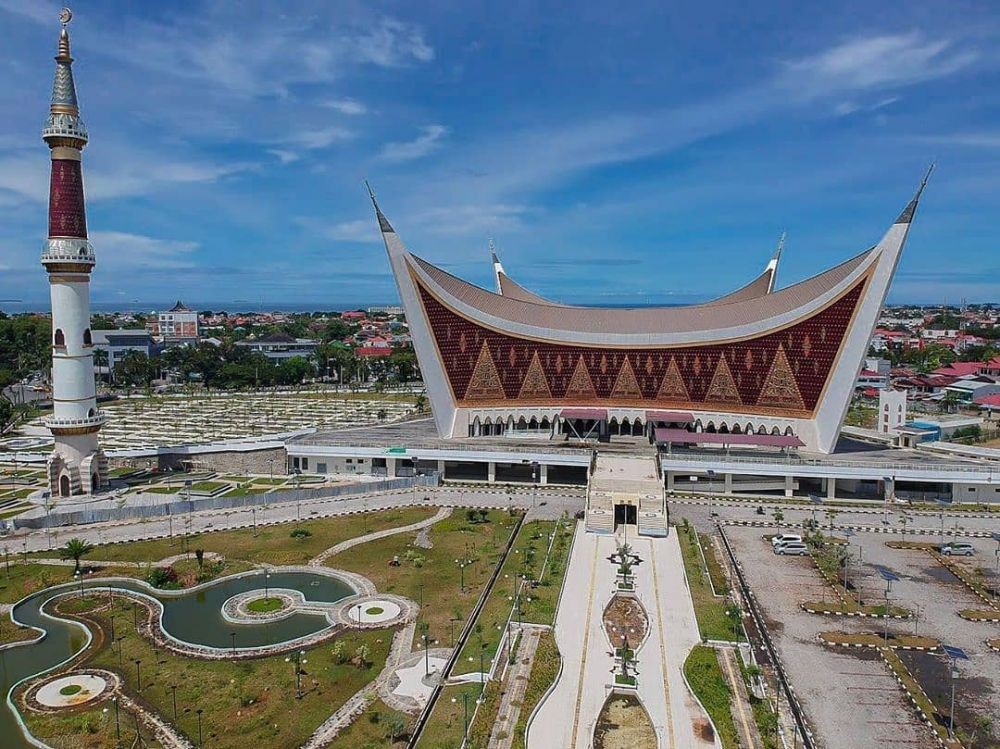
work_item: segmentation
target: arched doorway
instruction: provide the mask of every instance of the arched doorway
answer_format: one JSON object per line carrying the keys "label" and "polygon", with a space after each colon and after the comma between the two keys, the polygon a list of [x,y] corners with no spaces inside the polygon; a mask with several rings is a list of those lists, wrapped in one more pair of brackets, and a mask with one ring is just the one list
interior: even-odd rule
{"label": "arched doorway", "polygon": [[100,481],[99,476],[96,472],[92,476],[91,493],[97,491],[100,487]]}
{"label": "arched doorway", "polygon": [[67,475],[63,474],[59,480],[59,493],[61,497],[70,497],[70,481]]}

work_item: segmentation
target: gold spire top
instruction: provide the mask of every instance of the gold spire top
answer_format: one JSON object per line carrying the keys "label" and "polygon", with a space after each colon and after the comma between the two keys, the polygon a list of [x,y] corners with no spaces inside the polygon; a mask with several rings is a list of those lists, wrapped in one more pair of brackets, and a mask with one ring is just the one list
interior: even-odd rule
{"label": "gold spire top", "polygon": [[73,16],[72,11],[68,8],[64,7],[59,14],[59,19],[62,26],[59,41],[58,52],[56,60],[62,62],[72,62],[72,58],[70,54],[70,42],[67,27]]}

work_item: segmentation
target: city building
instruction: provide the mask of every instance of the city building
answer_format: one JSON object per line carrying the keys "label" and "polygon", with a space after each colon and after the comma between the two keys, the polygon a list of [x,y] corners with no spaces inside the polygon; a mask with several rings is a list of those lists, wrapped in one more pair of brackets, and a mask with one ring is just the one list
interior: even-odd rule
{"label": "city building", "polygon": [[128,352],[132,351],[149,356],[153,355],[155,346],[152,336],[147,329],[117,329],[113,330],[92,330],[93,344],[93,352],[102,351],[106,353],[106,363],[97,369],[104,369],[113,372],[116,366]]}
{"label": "city building", "polygon": [[93,493],[106,485],[108,477],[107,459],[100,448],[98,435],[105,419],[97,406],[93,359],[94,343],[90,323],[90,275],[96,263],[94,249],[88,239],[82,169],[82,151],[88,142],[88,133],[81,118],[73,75],[67,12],[60,34],[49,116],[42,137],[50,149],[51,162],[48,237],[41,259],[49,278],[52,316],[52,390],[53,414],[45,421],[54,438],[53,449],[47,461],[47,473],[51,495],[61,497]]}
{"label": "city building", "polygon": [[276,333],[261,338],[249,339],[237,342],[237,346],[261,353],[270,359],[278,361],[295,357],[310,358],[314,355],[316,349],[322,342],[318,339],[295,338],[285,333]]}
{"label": "city building", "polygon": [[154,320],[147,325],[149,332],[167,345],[197,344],[199,340],[199,326],[198,313],[185,306],[179,299],[171,309],[159,312]]}

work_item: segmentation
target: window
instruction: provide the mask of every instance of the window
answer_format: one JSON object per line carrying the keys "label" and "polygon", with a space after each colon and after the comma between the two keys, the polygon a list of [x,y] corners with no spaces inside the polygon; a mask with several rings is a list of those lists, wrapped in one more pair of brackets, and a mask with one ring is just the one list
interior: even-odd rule
{"label": "window", "polygon": [[86,346],[92,346],[92,335],[91,330],[88,328],[83,331],[83,344]]}
{"label": "window", "polygon": [[61,329],[56,329],[54,335],[54,345],[56,346],[65,347],[65,335]]}
{"label": "window", "polygon": [[293,456],[292,461],[293,468],[297,469],[300,468],[300,461],[298,457],[294,457]]}
{"label": "window", "polygon": [[301,467],[304,471],[308,469],[308,458],[304,457],[301,460]]}
{"label": "window", "polygon": [[353,464],[353,459],[351,458],[347,458],[346,460],[346,464]]}
{"label": "window", "polygon": [[317,463],[317,472],[321,474],[326,474],[327,472],[327,465],[324,461],[324,463]]}

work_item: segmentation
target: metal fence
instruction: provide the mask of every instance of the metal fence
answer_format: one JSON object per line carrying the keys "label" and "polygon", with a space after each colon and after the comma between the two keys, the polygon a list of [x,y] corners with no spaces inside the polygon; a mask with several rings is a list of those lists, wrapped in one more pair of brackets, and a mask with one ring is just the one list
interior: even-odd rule
{"label": "metal fence", "polygon": [[214,497],[195,498],[148,505],[133,505],[88,509],[62,509],[57,507],[45,516],[26,518],[17,518],[12,521],[15,528],[34,529],[130,520],[153,519],[184,515],[188,513],[216,510],[241,509],[320,499],[338,499],[367,494],[420,487],[433,487],[441,485],[439,473],[418,476],[366,482],[332,487],[293,489],[235,496],[231,494]]}

